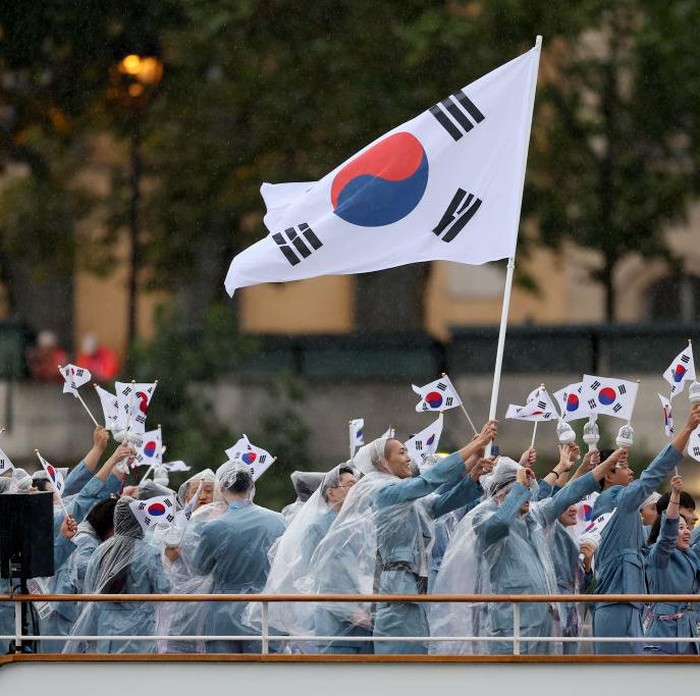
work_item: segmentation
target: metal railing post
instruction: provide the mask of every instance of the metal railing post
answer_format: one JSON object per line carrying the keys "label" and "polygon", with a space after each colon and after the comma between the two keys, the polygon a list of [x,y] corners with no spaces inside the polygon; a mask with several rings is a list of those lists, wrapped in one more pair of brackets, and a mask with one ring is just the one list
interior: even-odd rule
{"label": "metal railing post", "polygon": [[513,655],[520,655],[520,603],[512,603],[513,609]]}
{"label": "metal railing post", "polygon": [[268,637],[269,633],[269,609],[267,601],[262,601],[262,654],[269,654],[269,641]]}
{"label": "metal railing post", "polygon": [[15,623],[15,652],[18,653],[22,652],[22,601],[14,601]]}

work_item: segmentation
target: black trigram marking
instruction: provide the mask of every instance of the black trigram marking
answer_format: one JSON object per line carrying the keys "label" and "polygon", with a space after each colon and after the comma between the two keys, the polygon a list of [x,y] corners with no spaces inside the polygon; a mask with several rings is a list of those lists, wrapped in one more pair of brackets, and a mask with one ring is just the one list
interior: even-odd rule
{"label": "black trigram marking", "polygon": [[442,235],[442,241],[449,242],[453,240],[462,230],[476,213],[483,202],[473,194],[467,192],[459,188],[453,197],[451,201],[437,226],[432,231],[438,236]]}
{"label": "black trigram marking", "polygon": [[686,364],[690,361],[690,357],[687,355],[685,354],[681,356],[680,361]]}
{"label": "black trigram marking", "polygon": [[261,455],[259,458],[259,463],[262,464],[266,461],[267,455]]}
{"label": "black trigram marking", "polygon": [[623,409],[622,408],[621,404],[617,403],[613,408],[613,410],[616,414],[619,410]]}
{"label": "black trigram marking", "polygon": [[452,406],[453,401],[453,397],[446,397],[445,402],[446,407],[448,407]]}
{"label": "black trigram marking", "polygon": [[547,419],[551,417],[551,412],[546,412],[542,414],[543,419]]}
{"label": "black trigram marking", "polygon": [[441,382],[439,382],[436,386],[436,388],[442,391],[444,391],[447,389],[447,385],[445,383]]}
{"label": "black trigram marking", "polygon": [[598,381],[596,380],[591,384],[591,388],[595,390],[599,388],[601,385],[602,384]]}
{"label": "black trigram marking", "polygon": [[293,267],[322,247],[322,243],[307,223],[302,223],[297,226],[288,228],[282,233],[276,233],[272,235],[272,239],[277,243],[282,253]]}
{"label": "black trigram marking", "polygon": [[700,456],[700,447],[696,446],[694,447],[693,448],[693,453],[696,457],[699,456]]}
{"label": "black trigram marking", "polygon": [[455,141],[459,140],[477,124],[481,123],[486,118],[471,100],[461,90],[428,109],[431,113]]}
{"label": "black trigram marking", "polygon": [[625,386],[621,384],[621,385],[618,386],[618,390],[619,394],[626,394],[626,390]]}
{"label": "black trigram marking", "polygon": [[168,522],[174,522],[172,521],[176,518],[171,514],[169,514],[166,518]]}
{"label": "black trigram marking", "polygon": [[164,501],[166,506],[170,508],[171,506],[172,508],[172,502],[169,498]]}
{"label": "black trigram marking", "polygon": [[590,409],[594,409],[595,408],[597,403],[595,399],[589,399],[588,402],[587,402]]}
{"label": "black trigram marking", "polygon": [[423,449],[423,445],[422,441],[416,441],[415,444],[415,449],[419,451],[420,451]]}
{"label": "black trigram marking", "polygon": [[127,396],[131,393],[132,389],[130,386],[126,386],[121,392],[121,393],[123,396]]}
{"label": "black trigram marking", "polygon": [[538,401],[537,406],[539,409],[543,409],[546,408],[547,404],[546,402],[542,401]]}

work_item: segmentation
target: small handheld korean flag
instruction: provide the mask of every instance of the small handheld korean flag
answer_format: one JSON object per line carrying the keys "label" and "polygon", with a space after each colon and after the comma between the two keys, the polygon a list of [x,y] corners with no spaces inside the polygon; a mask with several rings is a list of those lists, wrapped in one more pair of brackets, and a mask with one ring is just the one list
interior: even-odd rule
{"label": "small handheld korean flag", "polygon": [[13,470],[15,468],[9,457],[0,449],[0,474],[3,474],[4,472]]}
{"label": "small handheld korean flag", "polygon": [[162,463],[161,465],[166,471],[171,472],[186,472],[191,470],[191,467],[181,460],[174,460],[176,461]]}
{"label": "small handheld korean flag", "polygon": [[672,405],[670,400],[657,392],[662,406],[664,431],[668,438],[672,438],[674,433],[674,423],[672,411]]}
{"label": "small handheld korean flag", "polygon": [[64,379],[63,393],[69,393],[78,398],[78,388],[83,385],[91,381],[92,377],[90,371],[85,368],[70,364],[58,368]]}
{"label": "small handheld korean flag", "polygon": [[98,385],[94,385],[95,390],[100,400],[103,412],[105,428],[112,431],[126,428],[126,413],[121,419],[118,399],[115,395]]}
{"label": "small handheld korean flag", "polygon": [[682,392],[686,381],[695,381],[696,377],[692,345],[689,340],[689,345],[677,355],[663,374],[663,378],[670,384],[671,388],[670,399]]}
{"label": "small handheld korean flag", "polygon": [[162,437],[161,428],[143,433],[143,444],[135,450],[137,451],[134,466],[147,466],[152,467],[161,464],[163,452]]}
{"label": "small handheld korean flag", "polygon": [[415,409],[418,412],[425,412],[434,411],[441,412],[453,408],[461,406],[462,402],[456,390],[447,375],[443,375],[442,377],[426,385],[419,387],[413,384],[411,389],[421,398]]}
{"label": "small handheld korean flag", "polygon": [[439,441],[443,427],[443,415],[441,412],[437,419],[430,425],[415,435],[405,442],[405,446],[413,461],[420,465],[432,460],[438,448]]}
{"label": "small handheld korean flag", "polygon": [[597,414],[611,415],[629,422],[633,413],[638,387],[638,383],[627,380],[589,375],[583,375],[582,397],[590,411]]}
{"label": "small handheld korean flag", "polygon": [[175,521],[176,509],[174,496],[169,495],[167,496],[158,496],[142,501],[135,501],[129,504],[130,509],[141,526],[144,532],[158,524],[170,525]]}
{"label": "small handheld korean flag", "polygon": [[250,448],[250,443],[246,435],[244,433],[243,436],[232,446],[225,450],[225,453],[230,461],[232,461],[238,457],[239,457]]}
{"label": "small handheld korean flag", "polygon": [[532,391],[529,395],[524,406],[518,406],[514,404],[510,404],[506,412],[506,418],[533,422],[549,421],[558,419],[558,412],[550,396],[545,388],[541,386]]}
{"label": "small handheld korean flag", "polygon": [[251,469],[253,481],[257,481],[274,462],[276,458],[267,451],[252,444],[244,433],[243,435],[235,445],[225,451],[230,460],[238,458]]}
{"label": "small handheld korean flag", "polygon": [[46,460],[41,455],[37,449],[36,454],[54,489],[57,494],[62,497],[64,488],[65,486],[63,477],[60,471],[54,467]]}
{"label": "small handheld korean flag", "polygon": [[583,382],[576,382],[568,385],[558,391],[554,392],[553,396],[560,408],[562,421],[572,421],[589,417],[589,412],[581,397]]}
{"label": "small handheld korean flag", "polygon": [[115,382],[115,387],[120,413],[120,418],[126,417],[127,429],[132,432],[144,435],[148,408],[158,382],[153,383],[121,382]]}
{"label": "small handheld korean flag", "polygon": [[364,419],[353,419],[349,421],[349,434],[350,456],[354,456],[356,449],[364,444]]}
{"label": "small handheld korean flag", "polygon": [[691,433],[688,443],[687,448],[687,454],[695,460],[700,461],[700,425]]}
{"label": "small handheld korean flag", "polygon": [[230,296],[239,288],[265,282],[284,282],[328,274],[362,273],[421,261],[444,260],[477,264],[513,256],[517,240],[524,176],[540,50],[540,39],[534,48],[425,109],[421,114],[384,134],[317,182],[265,185],[260,189],[269,209],[264,221],[271,234],[234,257],[224,282]]}
{"label": "small handheld korean flag", "polygon": [[611,511],[600,515],[594,520],[584,529],[579,538],[579,543],[589,542],[594,544],[597,548],[600,544],[603,531],[607,525],[608,525],[615,513],[617,508],[615,508]]}

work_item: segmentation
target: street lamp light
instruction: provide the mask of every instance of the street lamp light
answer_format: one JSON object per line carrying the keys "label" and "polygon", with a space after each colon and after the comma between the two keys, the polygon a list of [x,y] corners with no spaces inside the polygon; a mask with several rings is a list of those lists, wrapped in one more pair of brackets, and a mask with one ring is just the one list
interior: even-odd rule
{"label": "street lamp light", "polygon": [[146,108],[154,96],[163,74],[163,62],[157,57],[152,55],[144,56],[132,53],[120,60],[113,71],[113,85],[110,91],[111,96],[125,104],[130,112],[130,132],[131,150],[129,224],[130,257],[128,287],[128,326],[127,331],[128,343],[130,346],[137,333],[137,311],[138,277],[141,264],[141,253],[139,208],[142,171],[141,148],[141,122]]}

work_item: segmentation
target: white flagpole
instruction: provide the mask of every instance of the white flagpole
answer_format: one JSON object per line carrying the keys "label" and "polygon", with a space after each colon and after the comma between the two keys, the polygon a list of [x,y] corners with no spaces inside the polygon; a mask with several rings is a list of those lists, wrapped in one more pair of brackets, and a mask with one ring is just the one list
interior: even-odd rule
{"label": "white flagpole", "polygon": [[[515,265],[515,255],[508,258],[501,317],[494,371],[494,375],[489,412],[489,421],[496,418],[505,341]],[[538,71],[542,40],[542,35],[537,35],[535,44],[538,54],[537,64],[531,84],[529,130],[531,134]],[[529,148],[529,142],[525,149],[522,166],[522,179],[520,208],[522,208],[522,198],[524,186]],[[491,444],[486,447],[486,456],[490,456]]]}
{"label": "white flagpole", "polygon": [[78,399],[85,409],[96,427],[100,425],[95,418],[81,396],[76,387],[76,395]]}
{"label": "white flagpole", "polygon": [[354,449],[355,451],[354,442],[354,430],[352,426],[352,420],[349,420],[348,425],[349,423],[349,439],[350,459],[352,460],[354,456]]}
{"label": "white flagpole", "polygon": [[534,448],[537,431],[538,423],[540,421],[535,421],[534,424],[533,431],[530,448]]}
{"label": "white flagpole", "polygon": [[[465,407],[461,398],[456,389],[450,379],[450,384],[451,384],[460,401],[460,407],[464,414],[467,420],[469,425],[472,429],[475,435],[479,432],[476,428]],[[449,381],[449,378],[446,373],[442,373],[442,377],[447,377]],[[444,414],[444,409],[439,412]]]}

